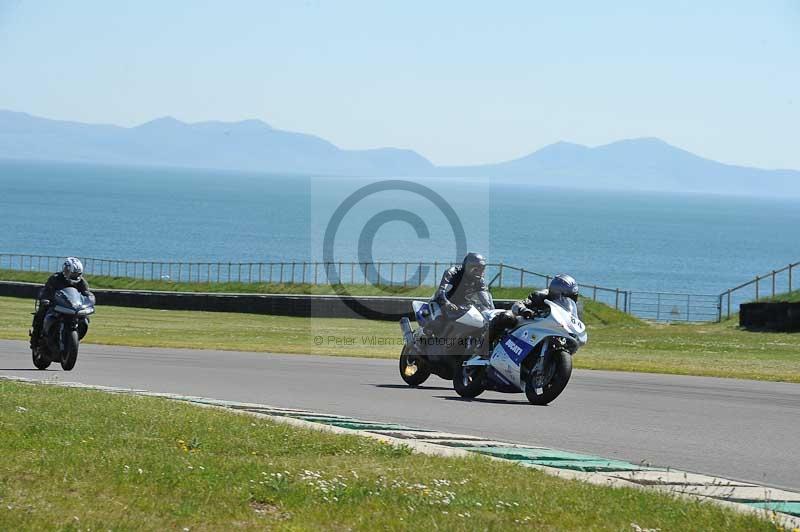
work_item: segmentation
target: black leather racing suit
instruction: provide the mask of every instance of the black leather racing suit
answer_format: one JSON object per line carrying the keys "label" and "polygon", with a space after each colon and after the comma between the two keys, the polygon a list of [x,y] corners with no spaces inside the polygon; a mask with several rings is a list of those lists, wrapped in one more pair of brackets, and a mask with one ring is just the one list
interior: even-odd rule
{"label": "black leather racing suit", "polygon": [[474,304],[478,310],[494,310],[494,303],[484,278],[465,275],[463,265],[451,267],[444,272],[439,285],[432,299],[441,306],[446,316],[451,304],[460,307]]}
{"label": "black leather racing suit", "polygon": [[[87,282],[82,276],[75,280],[68,279],[60,272],[54,274],[49,278],[44,287],[40,289],[38,299],[52,301],[57,291],[71,287],[76,288],[79,292],[85,296],[90,295],[89,287]],[[33,347],[38,341],[44,320],[48,307],[41,304],[34,316],[31,335],[31,346]]]}

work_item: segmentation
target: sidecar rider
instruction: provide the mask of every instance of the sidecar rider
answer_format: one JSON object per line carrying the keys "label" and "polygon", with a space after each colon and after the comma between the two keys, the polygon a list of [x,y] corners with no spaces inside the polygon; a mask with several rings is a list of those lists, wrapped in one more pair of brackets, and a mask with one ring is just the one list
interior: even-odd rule
{"label": "sidecar rider", "polygon": [[[50,277],[44,286],[40,289],[38,297],[39,301],[46,301],[50,302],[55,298],[55,293],[66,288],[71,287],[76,288],[79,292],[85,296],[91,296],[88,284],[83,276],[83,266],[80,260],[74,257],[67,257],[64,262],[61,271],[54,274]],[[48,304],[40,304],[34,316],[33,321],[32,328],[30,333],[31,337],[30,342],[32,350],[35,347],[40,337],[45,315],[48,309]]]}
{"label": "sidecar rider", "polygon": [[480,310],[494,310],[494,304],[484,277],[486,262],[485,258],[478,253],[470,252],[465,256],[461,265],[449,268],[443,274],[439,285],[432,300],[439,304],[447,316],[459,311],[460,307],[467,305],[474,305]]}
{"label": "sidecar rider", "polygon": [[457,319],[464,313],[465,307],[473,305],[480,311],[494,310],[494,303],[486,282],[484,276],[486,265],[486,259],[478,253],[470,252],[464,258],[461,265],[449,268],[443,274],[432,301],[440,307],[440,311],[433,325],[432,332],[442,336],[447,336],[446,332],[449,323]]}
{"label": "sidecar rider", "polygon": [[489,350],[494,343],[508,329],[514,326],[516,322],[516,318],[520,316],[529,320],[549,307],[544,302],[548,300],[556,303],[563,302],[564,298],[570,299],[577,304],[579,293],[579,286],[572,276],[565,274],[559,274],[552,279],[547,290],[533,291],[528,297],[513,304],[512,309],[498,314],[491,320],[487,341]]}

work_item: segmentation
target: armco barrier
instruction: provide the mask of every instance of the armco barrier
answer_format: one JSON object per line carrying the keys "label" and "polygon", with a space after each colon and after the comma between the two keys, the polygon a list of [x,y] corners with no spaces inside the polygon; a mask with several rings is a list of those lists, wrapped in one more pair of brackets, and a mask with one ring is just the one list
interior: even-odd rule
{"label": "armco barrier", "polygon": [[740,326],[745,328],[787,332],[800,332],[800,302],[791,303],[787,302],[777,302],[773,303],[748,303],[740,305]]}
{"label": "armco barrier", "polygon": [[[93,289],[98,305],[171,310],[246,313],[301,317],[350,318],[364,317],[374,319],[397,320],[402,316],[410,316],[412,298],[399,297],[316,295],[282,294],[237,294],[169,292]],[[41,285],[29,283],[9,282],[0,282],[0,296],[34,299]],[[356,313],[346,302],[362,303],[369,310],[363,314]],[[498,308],[510,308],[511,301],[501,300],[495,302]]]}

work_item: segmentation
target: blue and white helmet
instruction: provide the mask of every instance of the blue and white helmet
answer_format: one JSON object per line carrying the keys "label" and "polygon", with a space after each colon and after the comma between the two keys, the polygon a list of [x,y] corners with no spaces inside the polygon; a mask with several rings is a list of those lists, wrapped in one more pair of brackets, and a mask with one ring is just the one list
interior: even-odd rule
{"label": "blue and white helmet", "polygon": [[579,291],[579,286],[573,277],[565,274],[559,274],[552,279],[548,288],[548,299],[555,300],[561,297],[565,297],[577,302]]}
{"label": "blue and white helmet", "polygon": [[74,257],[69,257],[65,259],[62,268],[62,273],[65,278],[73,281],[78,280],[82,276],[83,272],[83,265],[79,259]]}

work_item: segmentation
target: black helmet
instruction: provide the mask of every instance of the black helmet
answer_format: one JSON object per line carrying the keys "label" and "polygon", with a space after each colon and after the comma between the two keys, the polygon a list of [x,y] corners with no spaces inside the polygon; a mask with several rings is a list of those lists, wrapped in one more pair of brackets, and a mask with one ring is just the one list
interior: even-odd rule
{"label": "black helmet", "polygon": [[462,264],[465,275],[475,278],[483,278],[484,273],[486,266],[486,259],[481,254],[470,252],[464,258]]}
{"label": "black helmet", "polygon": [[577,302],[579,291],[579,286],[573,277],[565,274],[559,274],[553,278],[548,287],[548,298],[551,300],[555,300],[561,297],[567,297]]}

